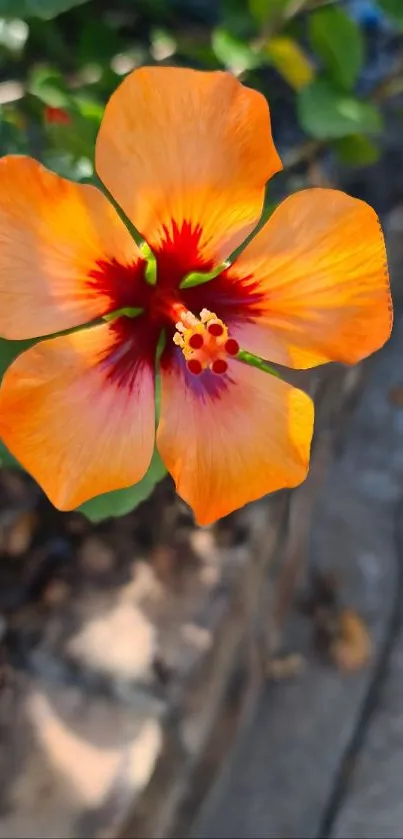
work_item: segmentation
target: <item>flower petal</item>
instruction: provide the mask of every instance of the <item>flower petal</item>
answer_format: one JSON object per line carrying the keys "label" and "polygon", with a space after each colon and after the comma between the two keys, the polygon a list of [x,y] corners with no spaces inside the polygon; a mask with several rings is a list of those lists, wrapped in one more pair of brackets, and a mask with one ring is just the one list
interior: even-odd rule
{"label": "flower petal", "polygon": [[105,283],[105,265],[124,267],[131,272],[133,284],[143,267],[140,252],[114,209],[101,192],[92,186],[73,183],[49,171],[32,158],[8,155],[0,160],[0,335],[10,339],[31,338],[64,330],[80,325],[119,307],[112,275]]}
{"label": "flower petal", "polygon": [[174,479],[178,493],[192,508],[199,524],[206,525],[251,501],[281,488],[295,486],[304,480],[307,474],[314,413],[312,401],[307,395],[279,379],[236,361],[230,361],[227,375],[220,377],[207,371],[197,378],[186,371],[181,353],[174,351],[162,366],[162,389],[161,418],[157,434],[157,443],[162,459]]}
{"label": "flower petal", "polygon": [[96,166],[100,177],[115,199],[155,252],[168,250],[172,262],[172,252],[180,253],[182,272],[187,273],[223,260],[243,241],[259,220],[264,196],[264,186],[269,177],[281,169],[281,163],[272,140],[268,104],[261,94],[244,86],[227,72],[202,72],[189,69],[166,67],[147,67],[136,70],[125,79],[108,103],[98,137],[96,151]]}
{"label": "flower petal", "polygon": [[5,374],[0,392],[0,437],[25,469],[36,479],[55,506],[62,510],[72,509],[96,495],[129,486],[140,480],[147,470],[153,453],[155,429],[154,380],[153,362],[155,347],[147,344],[147,335],[140,317],[135,326],[123,318],[110,324],[105,324],[39,343],[18,357]]}
{"label": "flower petal", "polygon": [[281,204],[267,223],[217,283],[216,293],[221,302],[214,311],[231,325],[231,332],[244,348],[274,362],[303,369],[331,361],[355,363],[381,347],[389,337],[392,325],[392,307],[384,240],[377,215],[367,204],[336,190],[326,189],[309,189],[293,195]]}

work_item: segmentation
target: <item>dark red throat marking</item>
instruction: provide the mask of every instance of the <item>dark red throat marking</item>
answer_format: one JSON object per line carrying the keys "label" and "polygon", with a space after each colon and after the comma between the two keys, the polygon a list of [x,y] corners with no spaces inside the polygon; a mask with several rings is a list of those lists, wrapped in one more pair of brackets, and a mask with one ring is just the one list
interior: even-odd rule
{"label": "dark red throat marking", "polygon": [[[181,290],[179,285],[187,275],[194,272],[211,272],[213,263],[203,261],[200,249],[202,230],[185,221],[180,227],[173,222],[170,229],[164,228],[165,237],[155,255],[157,266],[157,284],[152,286],[145,279],[146,260],[142,258],[129,265],[123,265],[115,259],[98,261],[88,276],[93,289],[111,299],[108,314],[125,309],[143,309],[143,314],[133,318],[122,316],[110,324],[115,336],[114,348],[101,361],[108,379],[118,385],[135,389],[139,367],[145,364],[155,366],[156,349],[161,330],[165,331],[166,343],[161,363],[164,367],[173,362],[174,354],[182,356],[182,351],[173,341],[177,323],[183,311],[191,312],[198,318],[203,309],[207,309],[230,327],[238,321],[244,322],[258,313],[261,295],[252,277],[247,277],[241,282],[231,281],[231,269],[226,269],[215,278],[204,284]],[[209,391],[217,390],[216,380],[227,371],[228,363],[224,358],[217,358],[211,365],[211,372],[204,370],[199,360],[193,358],[186,361],[188,371],[202,382],[209,382]],[[229,336],[223,349],[230,356],[235,356],[239,350],[238,342]],[[218,339],[223,333],[223,326],[214,320],[208,327],[211,336]],[[191,339],[191,348],[196,352],[202,348],[204,339],[196,332]]]}
{"label": "dark red throat marking", "polygon": [[200,242],[202,234],[201,226],[192,227],[190,222],[185,221],[180,228],[174,221],[170,230],[164,225],[164,237],[156,254],[157,264],[157,282],[160,287],[178,288],[183,279],[190,273],[211,271],[213,265],[212,261],[204,261],[200,251]]}

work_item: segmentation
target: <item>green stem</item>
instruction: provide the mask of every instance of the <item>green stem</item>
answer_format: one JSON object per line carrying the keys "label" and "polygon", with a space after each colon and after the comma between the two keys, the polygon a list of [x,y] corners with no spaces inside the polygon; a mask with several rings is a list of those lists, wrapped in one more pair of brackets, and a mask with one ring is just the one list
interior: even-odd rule
{"label": "green stem", "polygon": [[137,317],[138,315],[143,313],[144,310],[141,308],[133,308],[127,307],[116,310],[109,314],[104,316],[103,319],[108,322],[117,319],[118,317],[125,316],[131,318]]}
{"label": "green stem", "polygon": [[250,366],[256,367],[264,372],[269,374],[277,378],[282,379],[281,374],[277,370],[257,356],[241,349],[236,357],[237,360]]}
{"label": "green stem", "polygon": [[121,207],[116,201],[103,182],[96,176],[93,181],[94,185],[103,192],[105,196],[113,206],[126,227],[138,246],[142,246],[144,243],[144,239]]}

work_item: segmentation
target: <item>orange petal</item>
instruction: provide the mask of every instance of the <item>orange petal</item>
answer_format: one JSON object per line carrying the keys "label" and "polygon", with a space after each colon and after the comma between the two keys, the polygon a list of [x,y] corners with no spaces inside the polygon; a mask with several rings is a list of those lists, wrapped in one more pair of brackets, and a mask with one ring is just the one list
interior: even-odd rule
{"label": "orange petal", "polygon": [[154,374],[150,347],[149,358],[144,353],[145,336],[140,323],[128,330],[125,318],[110,324],[104,324],[72,334],[41,342],[18,357],[5,374],[0,392],[0,437],[25,469],[36,479],[55,506],[62,510],[72,509],[96,495],[132,485],[141,479],[149,466],[153,450],[155,433]]}
{"label": "orange petal", "polygon": [[182,357],[172,353],[170,363],[164,363],[162,371],[162,389],[161,418],[157,435],[157,444],[164,463],[174,479],[178,493],[192,508],[199,524],[206,525],[242,506],[280,488],[297,486],[307,475],[314,414],[313,403],[307,395],[279,379],[236,361],[230,361],[227,376],[216,376],[208,371],[197,377],[187,372]]}
{"label": "orange petal", "polygon": [[[336,190],[324,189],[309,189],[293,195],[281,204],[267,223],[219,281],[226,286],[228,299],[232,288],[234,299],[245,298],[244,313],[235,313],[235,325],[231,323],[232,333],[244,348],[272,361],[291,367],[304,369],[331,361],[355,363],[381,347],[390,336],[392,324],[392,309],[385,246],[379,221],[374,210],[365,203]],[[231,322],[231,313],[229,308],[219,315]]]}
{"label": "orange petal", "polygon": [[261,216],[265,182],[282,167],[272,139],[268,104],[261,94],[244,86],[227,72],[202,72],[189,69],[166,67],[149,67],[136,70],[125,79],[108,103],[97,141],[96,166],[100,177],[119,205],[156,252],[164,248],[185,251],[187,260],[180,268],[186,273],[204,265],[221,262],[243,241]]}
{"label": "orange petal", "polygon": [[65,330],[85,323],[112,310],[116,304],[113,288],[98,279],[99,266],[117,262],[135,275],[142,268],[140,252],[114,209],[101,192],[94,187],[70,182],[49,171],[36,161],[28,157],[6,156],[0,160],[0,335],[10,339],[30,338]]}

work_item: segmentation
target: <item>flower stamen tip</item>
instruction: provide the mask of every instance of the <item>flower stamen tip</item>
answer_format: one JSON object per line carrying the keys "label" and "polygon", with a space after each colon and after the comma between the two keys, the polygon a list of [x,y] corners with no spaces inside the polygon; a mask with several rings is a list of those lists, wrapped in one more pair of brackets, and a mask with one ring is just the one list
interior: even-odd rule
{"label": "flower stamen tip", "polygon": [[216,374],[217,375],[222,375],[227,372],[228,368],[228,364],[225,359],[219,358],[212,362],[211,367],[212,372]]}
{"label": "flower stamen tip", "polygon": [[203,308],[198,319],[192,312],[183,310],[180,315],[180,320],[176,325],[177,330],[173,337],[174,343],[181,349],[186,361],[188,371],[194,375],[200,375],[204,370],[209,369],[216,375],[224,375],[228,369],[228,362],[225,355],[236,356],[239,351],[239,346],[236,340],[228,336],[228,327],[215,313]]}
{"label": "flower stamen tip", "polygon": [[238,342],[233,338],[228,338],[224,346],[225,351],[231,356],[236,356],[238,353],[240,349]]}
{"label": "flower stamen tip", "polygon": [[201,362],[197,359],[196,358],[192,358],[187,361],[187,365],[189,372],[196,376],[201,374],[203,369]]}
{"label": "flower stamen tip", "polygon": [[190,347],[195,350],[199,349],[203,346],[204,342],[204,339],[202,334],[198,332],[194,332],[189,338],[188,342]]}
{"label": "flower stamen tip", "polygon": [[222,335],[224,332],[224,326],[217,320],[218,321],[213,321],[209,323],[207,328],[210,334],[214,336],[214,337],[218,337]]}

